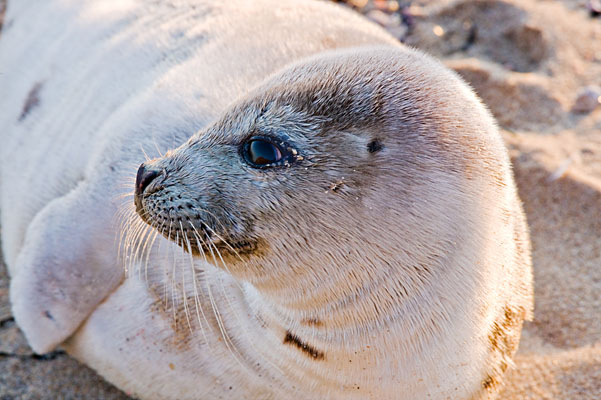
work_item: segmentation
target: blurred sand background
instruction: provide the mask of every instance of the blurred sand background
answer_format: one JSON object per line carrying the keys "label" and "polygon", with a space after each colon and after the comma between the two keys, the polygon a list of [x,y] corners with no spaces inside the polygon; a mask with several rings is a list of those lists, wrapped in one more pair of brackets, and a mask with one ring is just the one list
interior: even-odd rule
{"label": "blurred sand background", "polygon": [[[511,155],[519,190],[527,215],[532,237],[535,281],[535,319],[525,326],[515,368],[509,372],[500,399],[601,399],[601,88],[601,0],[465,0],[403,1],[339,0],[382,25],[401,41],[426,51],[441,59],[470,83],[495,115]],[[92,371],[59,351],[43,357],[37,356],[31,352],[11,317],[8,301],[8,278],[0,258],[0,399],[128,399],[125,395],[106,383]],[[0,0],[0,12],[6,1]]]}

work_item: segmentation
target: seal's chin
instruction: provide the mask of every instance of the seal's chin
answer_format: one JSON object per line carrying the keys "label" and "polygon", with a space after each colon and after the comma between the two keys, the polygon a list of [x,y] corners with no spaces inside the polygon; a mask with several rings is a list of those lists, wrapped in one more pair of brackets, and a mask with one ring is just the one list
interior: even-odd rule
{"label": "seal's chin", "polygon": [[239,259],[244,255],[248,256],[258,250],[259,240],[241,237],[234,237],[227,232],[218,232],[216,228],[211,227],[208,222],[199,220],[195,218],[165,216],[160,213],[156,213],[144,200],[142,195],[136,199],[136,211],[140,218],[163,236],[178,245],[185,251],[210,262],[216,262],[221,259],[235,257]]}

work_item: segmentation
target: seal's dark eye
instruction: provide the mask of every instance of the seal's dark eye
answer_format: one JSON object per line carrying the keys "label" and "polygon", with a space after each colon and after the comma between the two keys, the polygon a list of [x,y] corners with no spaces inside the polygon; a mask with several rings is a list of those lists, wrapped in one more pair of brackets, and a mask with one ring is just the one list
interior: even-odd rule
{"label": "seal's dark eye", "polygon": [[276,163],[282,159],[282,152],[276,144],[264,139],[252,139],[245,144],[243,150],[245,158],[254,165],[261,166],[265,166]]}

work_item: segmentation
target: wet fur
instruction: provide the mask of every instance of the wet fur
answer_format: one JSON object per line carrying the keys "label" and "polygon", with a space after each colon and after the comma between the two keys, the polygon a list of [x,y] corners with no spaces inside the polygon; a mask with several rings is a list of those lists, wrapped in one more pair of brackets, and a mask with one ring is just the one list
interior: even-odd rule
{"label": "wet fur", "polygon": [[[530,249],[526,227],[505,150],[492,118],[469,88],[435,60],[397,44],[383,31],[333,4],[266,1],[245,6],[231,2],[117,3],[110,7],[100,2],[10,2],[6,21],[13,21],[0,39],[0,63],[6,72],[0,76],[0,122],[3,129],[0,178],[0,208],[4,251],[11,276],[11,298],[15,315],[33,348],[42,354],[60,345],[123,389],[141,398],[447,398],[485,398],[495,394],[517,346],[522,321],[531,311]],[[301,157],[286,167],[260,172],[245,165],[238,152],[239,144],[255,133],[286,136]],[[136,167],[142,162],[166,172],[140,214],[155,230],[135,214],[131,194]],[[32,53],[41,60],[14,79]]]}

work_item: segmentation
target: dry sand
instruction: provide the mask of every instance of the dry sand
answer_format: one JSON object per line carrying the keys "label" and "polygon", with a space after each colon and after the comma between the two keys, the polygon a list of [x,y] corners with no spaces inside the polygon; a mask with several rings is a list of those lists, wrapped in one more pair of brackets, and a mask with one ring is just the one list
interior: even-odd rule
{"label": "dry sand", "polygon": [[[520,193],[527,214],[532,236],[536,296],[534,321],[526,324],[514,369],[509,372],[501,399],[601,399],[601,106],[599,102],[601,79],[601,17],[588,9],[597,1],[560,0],[458,1],[413,1],[410,6],[398,8],[403,1],[346,0],[358,11],[386,27],[395,36],[438,57],[464,77],[475,89],[497,118],[511,155]],[[7,278],[0,264],[0,399],[11,398],[95,398],[114,399],[127,398],[92,372],[60,352],[45,358],[33,356],[11,319],[7,299]]]}

